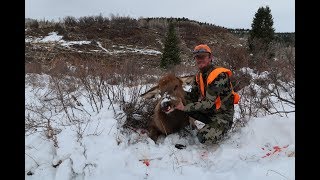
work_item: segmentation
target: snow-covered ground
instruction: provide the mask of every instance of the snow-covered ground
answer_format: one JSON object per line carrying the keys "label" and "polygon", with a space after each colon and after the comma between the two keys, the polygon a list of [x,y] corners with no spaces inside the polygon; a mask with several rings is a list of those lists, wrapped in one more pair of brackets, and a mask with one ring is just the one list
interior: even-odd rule
{"label": "snow-covered ground", "polygon": [[[286,116],[270,115],[251,118],[246,126],[235,132],[230,134],[230,137],[218,145],[210,146],[202,145],[191,135],[182,138],[177,134],[172,134],[161,140],[159,144],[156,144],[142,132],[122,133],[118,117],[114,114],[122,114],[118,104],[113,104],[114,110],[110,106],[110,101],[104,101],[103,108],[98,112],[91,111],[90,103],[82,99],[78,99],[83,104],[82,109],[86,109],[90,115],[80,115],[86,123],[75,125],[67,125],[66,117],[58,114],[44,113],[45,117],[52,119],[51,126],[60,129],[56,136],[57,147],[53,140],[46,138],[45,132],[38,131],[25,136],[25,180],[67,180],[71,179],[82,180],[99,180],[110,179],[115,180],[138,179],[136,180],[147,179],[153,180],[160,179],[192,180],[196,179],[233,180],[272,180],[295,179],[295,114],[291,113]],[[40,106],[38,99],[50,98],[48,94],[49,90],[49,77],[45,75],[37,76],[39,86],[33,86],[26,80],[25,90],[26,106],[31,107]],[[176,143],[187,145],[185,149],[174,148]],[[45,120],[44,117],[34,114],[34,118]],[[26,110],[26,116],[31,113]]]}

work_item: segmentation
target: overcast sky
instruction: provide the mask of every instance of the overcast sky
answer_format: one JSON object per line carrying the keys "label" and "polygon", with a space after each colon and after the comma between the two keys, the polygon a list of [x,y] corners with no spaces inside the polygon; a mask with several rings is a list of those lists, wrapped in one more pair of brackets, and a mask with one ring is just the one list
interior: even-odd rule
{"label": "overcast sky", "polygon": [[62,19],[66,16],[73,16],[77,18],[84,16],[98,15],[101,14],[106,17],[110,17],[111,14],[121,16],[129,16],[137,19],[141,17],[185,17],[197,21],[210,23],[229,28],[240,28],[251,29],[251,24],[254,16],[259,7],[268,5],[270,7],[274,22],[274,27],[276,32],[295,32],[295,0],[203,0],[199,1],[193,0],[25,0],[25,17],[28,18],[52,20],[57,20]]}

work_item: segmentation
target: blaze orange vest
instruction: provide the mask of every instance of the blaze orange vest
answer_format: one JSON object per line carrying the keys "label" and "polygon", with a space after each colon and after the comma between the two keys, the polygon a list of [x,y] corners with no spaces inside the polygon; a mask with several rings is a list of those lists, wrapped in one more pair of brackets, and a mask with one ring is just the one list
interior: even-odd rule
{"label": "blaze orange vest", "polygon": [[[223,72],[227,73],[229,77],[232,75],[232,72],[228,69],[220,67],[215,69],[208,75],[207,82],[207,86],[214,81],[217,76],[221,73]],[[200,87],[202,97],[205,97],[204,82],[203,83],[202,73],[200,72],[196,77],[196,81]],[[234,92],[232,86],[231,81],[230,84],[232,89],[232,93],[234,96],[234,104],[238,104],[240,97],[238,93]],[[215,102],[216,107],[217,111],[221,106],[221,101],[220,96],[218,96]]]}

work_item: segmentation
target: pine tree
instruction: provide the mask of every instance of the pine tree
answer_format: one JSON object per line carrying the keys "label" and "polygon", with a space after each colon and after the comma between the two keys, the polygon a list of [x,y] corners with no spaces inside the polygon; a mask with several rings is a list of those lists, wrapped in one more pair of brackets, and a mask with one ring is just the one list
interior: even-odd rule
{"label": "pine tree", "polygon": [[178,37],[176,34],[175,30],[175,26],[173,22],[170,22],[168,27],[168,31],[165,40],[163,53],[161,57],[160,67],[166,69],[178,64],[180,64],[181,61],[180,56],[179,41]]}
{"label": "pine tree", "polygon": [[274,40],[275,34],[275,30],[273,27],[273,19],[270,8],[267,5],[265,8],[261,6],[255,14],[255,16],[251,25],[252,30],[251,28],[249,39],[249,46],[251,51],[253,51],[255,44],[257,41],[263,44],[265,49],[267,49],[270,43]]}

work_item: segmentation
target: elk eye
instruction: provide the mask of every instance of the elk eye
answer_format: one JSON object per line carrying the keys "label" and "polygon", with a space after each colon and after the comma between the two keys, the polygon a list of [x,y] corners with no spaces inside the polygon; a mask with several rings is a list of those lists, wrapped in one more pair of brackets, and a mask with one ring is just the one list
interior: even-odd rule
{"label": "elk eye", "polygon": [[175,85],[174,90],[175,91],[178,87],[178,85]]}

